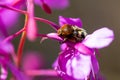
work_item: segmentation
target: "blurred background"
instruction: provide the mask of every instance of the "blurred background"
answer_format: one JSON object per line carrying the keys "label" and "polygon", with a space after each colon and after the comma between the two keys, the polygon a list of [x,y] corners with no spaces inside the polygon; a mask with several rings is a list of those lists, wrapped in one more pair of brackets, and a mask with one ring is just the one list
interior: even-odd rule
{"label": "blurred background", "polygon": [[[106,76],[106,80],[120,80],[120,42],[120,37],[119,33],[120,27],[120,0],[70,0],[70,6],[66,9],[58,11],[59,10],[54,10],[52,14],[50,15],[49,15],[42,11],[42,10],[39,6],[35,6],[35,16],[41,17],[52,21],[58,24],[58,16],[63,15],[61,16],[70,17],[80,17],[83,22],[83,28],[86,29],[88,34],[90,34],[94,31],[102,27],[107,27],[113,30],[115,35],[115,38],[111,45],[103,49],[100,49],[100,57],[98,57],[100,67],[102,75]],[[25,44],[24,53],[28,52],[29,51],[35,51],[39,52],[39,55],[41,55],[44,61],[44,63],[42,67],[40,68],[49,69],[47,68],[51,68],[52,64],[57,57],[59,52],[60,52],[59,48],[59,44],[57,41],[49,40],[45,40],[41,45],[40,42],[40,38],[38,38],[35,42],[31,42],[27,40]],[[38,27],[39,29],[39,33],[46,33],[55,32],[49,25],[39,22],[37,22]],[[15,32],[23,27],[24,23],[24,16],[22,16],[21,19],[21,23],[18,22],[16,26],[17,28],[13,28],[15,29],[14,32],[11,32],[11,34]],[[13,42],[15,45],[16,51],[19,41],[20,37],[17,37]],[[18,26],[19,26],[20,26],[19,29]]]}

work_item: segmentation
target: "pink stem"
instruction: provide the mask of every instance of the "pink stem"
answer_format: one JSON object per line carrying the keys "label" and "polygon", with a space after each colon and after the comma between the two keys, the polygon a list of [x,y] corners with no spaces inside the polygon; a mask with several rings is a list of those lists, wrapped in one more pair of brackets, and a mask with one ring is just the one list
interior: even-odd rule
{"label": "pink stem", "polygon": [[2,3],[0,3],[0,7],[6,8],[11,10],[19,12],[23,14],[27,14],[27,12],[13,7]]}
{"label": "pink stem", "polygon": [[42,18],[36,17],[34,17],[34,19],[48,24],[51,26],[52,26],[53,29],[57,31],[57,30],[61,27],[52,22],[48,20]]}
{"label": "pink stem", "polygon": [[19,35],[24,31],[24,28],[14,34],[9,36],[3,40],[3,42],[7,42],[10,41]]}

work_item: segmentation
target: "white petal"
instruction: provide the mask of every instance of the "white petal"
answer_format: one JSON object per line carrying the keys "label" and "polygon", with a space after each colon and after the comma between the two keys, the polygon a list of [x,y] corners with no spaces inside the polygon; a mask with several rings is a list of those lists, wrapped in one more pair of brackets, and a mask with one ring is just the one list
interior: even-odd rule
{"label": "white petal", "polygon": [[99,48],[97,49],[102,48],[108,46],[113,40],[114,39],[114,35],[113,31],[105,27],[100,29],[99,29],[94,32],[90,35],[87,36],[83,42],[83,44],[90,48]]}
{"label": "white petal", "polygon": [[90,55],[86,55],[81,54],[77,55],[78,56],[71,58],[73,59],[68,60],[66,67],[67,71],[66,69],[68,75],[71,76],[72,76],[77,80],[79,80],[87,78],[89,76],[91,69],[91,56]]}

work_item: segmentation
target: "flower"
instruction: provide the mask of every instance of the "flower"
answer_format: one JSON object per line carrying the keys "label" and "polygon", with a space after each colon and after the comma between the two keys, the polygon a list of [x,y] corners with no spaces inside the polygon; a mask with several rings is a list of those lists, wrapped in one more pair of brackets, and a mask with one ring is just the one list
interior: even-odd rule
{"label": "flower", "polygon": [[26,53],[25,54],[22,61],[23,63],[22,64],[22,68],[24,72],[25,72],[27,77],[28,77],[28,80],[33,80],[34,77],[33,76],[29,76],[27,73],[27,71],[36,70],[37,72],[37,70],[42,68],[44,65],[44,61],[42,55],[40,55],[40,53],[33,51],[29,51]]}
{"label": "flower", "polygon": [[[99,71],[99,65],[97,60],[95,56],[96,53],[95,52],[96,49],[100,49],[106,47],[112,42],[114,38],[114,34],[112,30],[111,30],[106,27],[104,27],[93,32],[93,33],[86,36],[86,32],[82,29],[82,23],[80,19],[78,18],[67,18],[60,16],[59,19],[59,23],[61,27],[59,28],[57,33],[51,33],[47,34],[47,37],[50,38],[58,40],[62,42],[61,47],[61,53],[60,53],[58,58],[55,62],[54,66],[60,76],[65,80],[86,80],[90,78],[90,76],[91,74],[94,78],[95,80],[95,77]],[[66,29],[66,26],[70,26],[68,27]],[[69,29],[69,31],[66,30]],[[72,32],[72,35],[71,33],[69,32]],[[72,28],[73,30],[70,29]],[[73,33],[74,31],[74,35]],[[70,36],[69,34],[70,33]]]}
{"label": "flower", "polygon": [[44,63],[43,57],[41,55],[40,56],[38,52],[32,51],[28,51],[30,52],[24,53],[27,55],[24,55],[23,60],[23,64],[22,62],[23,66],[22,66],[24,71],[29,70],[42,68]]}
{"label": "flower", "polygon": [[0,40],[0,61],[1,69],[0,80],[6,80],[8,75],[8,70],[10,70],[14,76],[15,76],[17,80],[26,80],[24,75],[22,74],[21,73],[16,67],[15,64],[14,66],[10,59],[13,51],[13,47],[11,43],[9,42],[5,42],[2,40]]}
{"label": "flower", "polygon": [[49,0],[35,0],[35,3],[41,6],[42,6],[43,2],[47,4],[51,9],[63,9],[67,7],[68,7],[69,3],[69,0],[60,0],[62,1],[56,0],[51,0],[53,1]]}
{"label": "flower", "polygon": [[[0,32],[2,33],[2,37],[4,36],[5,37],[8,36],[7,30],[9,30],[10,28],[13,27],[13,25],[15,25],[17,22],[19,17],[19,14],[16,12],[5,8],[0,7]],[[13,0],[0,0],[0,4],[8,5],[8,6],[12,6],[17,8],[21,8],[21,5],[23,5],[24,2],[23,2],[23,0],[19,1],[19,2],[17,2]],[[15,2],[16,2],[16,3]],[[17,3],[17,4],[16,4]],[[19,5],[18,4],[19,4]]]}
{"label": "flower", "polygon": [[[18,17],[18,13],[11,10],[6,9],[4,8],[0,8],[0,14],[1,12],[0,17],[0,21],[3,21],[1,22],[0,23],[1,23],[5,24],[0,26],[2,27],[4,26],[11,27],[14,23],[15,25],[15,21],[17,21]],[[11,4],[15,1],[11,0],[4,0],[0,1],[0,2],[8,5],[13,5]],[[12,20],[11,21],[11,19],[12,19]]]}

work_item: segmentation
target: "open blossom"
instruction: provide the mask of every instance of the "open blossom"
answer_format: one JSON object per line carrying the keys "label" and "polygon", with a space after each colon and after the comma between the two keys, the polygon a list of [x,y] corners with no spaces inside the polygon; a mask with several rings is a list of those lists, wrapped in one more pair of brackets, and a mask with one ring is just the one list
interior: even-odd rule
{"label": "open blossom", "polygon": [[23,63],[22,64],[22,68],[25,73],[26,73],[26,77],[27,75],[28,77],[28,80],[35,80],[33,79],[34,77],[33,76],[29,76],[27,74],[27,71],[33,70],[37,70],[36,71],[41,68],[43,67],[44,63],[43,57],[40,55],[41,54],[35,51],[29,51],[26,53],[25,54],[22,61]]}
{"label": "open blossom", "polygon": [[[16,22],[14,21],[17,21],[18,17],[18,13],[15,12],[4,8],[0,8],[0,18],[2,22],[0,22],[1,23],[5,24],[3,25],[5,26],[9,27]],[[0,2],[1,2],[8,5],[12,5],[13,1],[14,0],[3,0],[1,1]],[[2,24],[0,27],[4,27],[3,26]],[[12,20],[11,21],[11,19],[12,19]]]}
{"label": "open blossom", "polygon": [[17,80],[25,80],[25,76],[24,78],[23,74],[21,74],[21,72],[17,69],[15,65],[13,65],[12,61],[10,59],[13,51],[13,47],[11,43],[9,42],[3,42],[3,40],[0,40],[0,63],[1,69],[0,80],[6,80],[8,76],[8,71],[9,71],[15,76]]}
{"label": "open blossom", "polygon": [[24,71],[29,70],[38,69],[43,67],[44,63],[44,61],[41,55],[39,55],[40,53],[34,51],[30,51],[25,54],[27,55],[24,55],[23,60],[23,64],[22,62],[23,65],[22,66],[24,70]]}
{"label": "open blossom", "polygon": [[[19,13],[5,8],[1,7],[0,8],[0,31],[2,34],[1,36],[0,34],[1,37],[5,37],[9,35],[8,34],[7,30],[11,29],[11,26],[12,28],[14,24],[16,24],[20,15]],[[24,1],[22,0],[18,2],[15,2],[18,0],[0,0],[0,4],[2,4],[15,7],[16,8],[21,8],[21,7],[24,3]]]}
{"label": "open blossom", "polygon": [[[58,31],[58,33],[49,33],[47,36],[50,38],[58,40],[64,43],[61,44],[61,50],[62,50],[57,60],[54,65],[55,68],[60,76],[65,80],[86,80],[90,78],[90,75],[92,75],[95,80],[95,77],[99,71],[99,65],[95,55],[95,49],[100,49],[106,47],[112,42],[114,38],[114,34],[112,30],[111,30],[106,27],[104,27],[93,32],[93,33],[86,36],[82,34],[84,33],[82,32],[80,32],[76,34],[76,31],[82,28],[82,23],[80,19],[78,18],[67,18],[60,16],[59,18],[59,22],[60,26],[62,26],[65,32],[60,34],[59,33],[63,30]],[[74,33],[66,37],[66,35],[64,35],[69,33],[71,29],[69,27],[73,26],[75,30],[71,32],[75,32]],[[65,27],[67,23],[67,26],[70,25],[67,29]],[[68,28],[70,30],[66,33],[64,33],[67,31]],[[78,35],[81,33],[81,36]],[[76,27],[77,25],[77,29]],[[72,35],[72,38],[71,36]],[[78,37],[80,38],[77,38]],[[83,38],[85,39],[82,39]],[[79,40],[80,39],[82,40]]]}
{"label": "open blossom", "polygon": [[[10,10],[0,7],[0,20],[1,22],[0,23],[3,23],[4,25],[5,26],[10,27],[14,25],[12,24],[16,24],[14,23],[18,20],[19,14],[17,12]],[[15,0],[1,0],[0,3],[2,4],[11,5],[9,6],[14,6],[14,1]],[[0,27],[3,27],[3,25],[2,25],[0,25]],[[18,6],[16,6],[14,7],[18,8]],[[20,6],[20,5],[19,4],[19,6]]]}

